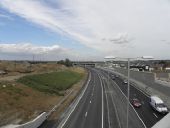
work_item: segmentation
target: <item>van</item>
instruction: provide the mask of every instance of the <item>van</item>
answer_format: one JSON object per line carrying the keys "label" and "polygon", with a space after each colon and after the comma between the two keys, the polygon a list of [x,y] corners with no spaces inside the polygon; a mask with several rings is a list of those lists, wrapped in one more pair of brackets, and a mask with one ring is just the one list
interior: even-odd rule
{"label": "van", "polygon": [[164,103],[159,97],[155,96],[151,96],[150,99],[150,104],[153,109],[160,113],[167,113],[168,111],[168,110]]}

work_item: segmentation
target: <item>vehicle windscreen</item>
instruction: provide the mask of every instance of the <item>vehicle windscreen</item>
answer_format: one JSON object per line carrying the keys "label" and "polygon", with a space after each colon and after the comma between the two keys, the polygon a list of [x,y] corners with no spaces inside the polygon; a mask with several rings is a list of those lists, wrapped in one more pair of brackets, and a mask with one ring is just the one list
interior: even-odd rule
{"label": "vehicle windscreen", "polygon": [[161,107],[159,108],[167,107],[163,104],[157,104],[156,107]]}

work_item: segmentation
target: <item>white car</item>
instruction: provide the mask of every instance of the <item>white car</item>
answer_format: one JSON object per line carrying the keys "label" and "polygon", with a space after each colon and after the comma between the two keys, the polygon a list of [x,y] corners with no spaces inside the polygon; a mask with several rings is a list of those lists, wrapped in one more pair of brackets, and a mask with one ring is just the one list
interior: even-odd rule
{"label": "white car", "polygon": [[129,81],[125,79],[123,82],[125,84],[129,83],[127,82]]}

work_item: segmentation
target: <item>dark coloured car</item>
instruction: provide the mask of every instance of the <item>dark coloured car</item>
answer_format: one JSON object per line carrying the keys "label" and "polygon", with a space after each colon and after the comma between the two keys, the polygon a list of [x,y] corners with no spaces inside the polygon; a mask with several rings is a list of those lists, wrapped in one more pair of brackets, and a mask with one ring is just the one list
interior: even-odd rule
{"label": "dark coloured car", "polygon": [[118,75],[114,76],[117,78],[120,76]]}
{"label": "dark coloured car", "polygon": [[111,76],[112,80],[115,80],[115,76],[113,75]]}
{"label": "dark coloured car", "polygon": [[140,102],[137,98],[133,98],[135,99],[132,99],[132,105],[137,108],[141,107],[142,104]]}

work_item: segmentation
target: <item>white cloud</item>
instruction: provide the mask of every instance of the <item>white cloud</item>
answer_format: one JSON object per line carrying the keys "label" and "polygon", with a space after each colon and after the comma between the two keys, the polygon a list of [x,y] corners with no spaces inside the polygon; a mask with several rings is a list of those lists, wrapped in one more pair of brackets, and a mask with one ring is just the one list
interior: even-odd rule
{"label": "white cloud", "polygon": [[[105,55],[109,54],[113,54],[116,56],[140,56],[144,54],[153,55],[160,57],[166,56],[168,51],[170,51],[170,48],[165,47],[160,40],[163,39],[170,40],[170,24],[169,26],[170,18],[170,5],[169,1],[165,0],[124,0],[64,0],[60,1],[50,0],[52,6],[44,1],[26,0],[4,0],[0,2],[0,6],[17,15],[24,18],[29,21],[56,32],[60,32],[77,40],[84,45],[101,51]],[[153,47],[155,45],[157,50],[151,50],[147,47],[149,46]],[[163,48],[165,53],[161,53],[158,55],[159,50],[163,50]],[[131,39],[135,38],[135,40]]]}
{"label": "white cloud", "polygon": [[125,44],[130,42],[131,40],[132,42],[132,38],[129,38],[128,34],[126,33],[121,33],[117,35],[117,36],[110,39],[109,38],[110,42],[112,42],[116,44]]}
{"label": "white cloud", "polygon": [[[2,55],[7,56],[13,56],[9,58],[15,57],[14,58],[25,59],[32,59],[32,56],[34,55],[39,58],[35,58],[37,59],[40,59],[40,57],[45,56],[44,60],[53,60],[64,59],[70,57],[72,59],[76,57],[77,53],[74,51],[73,50],[64,48],[57,45],[47,46],[37,46],[30,43],[25,43],[9,44],[3,43],[5,44],[0,44],[0,52],[2,57]],[[2,58],[5,59],[7,58]]]}
{"label": "white cloud", "polygon": [[34,45],[31,43],[18,43],[14,44],[8,43],[0,43],[0,58],[3,59],[16,59],[16,58],[21,60],[25,60],[32,59],[33,55],[34,55],[36,60],[44,59],[45,60],[59,60],[63,59],[68,58],[72,60],[89,60],[100,59],[99,57],[92,54],[87,54],[89,53],[83,54],[85,53],[79,52],[79,53],[72,49],[64,48],[58,45],[46,46]]}
{"label": "white cloud", "polygon": [[3,53],[19,53],[23,54],[21,53],[32,54],[42,54],[56,52],[56,53],[59,52],[67,50],[63,48],[61,48],[61,47],[57,45],[49,46],[50,47],[42,46],[36,46],[30,43],[21,43],[17,44],[0,44],[0,52]]}

